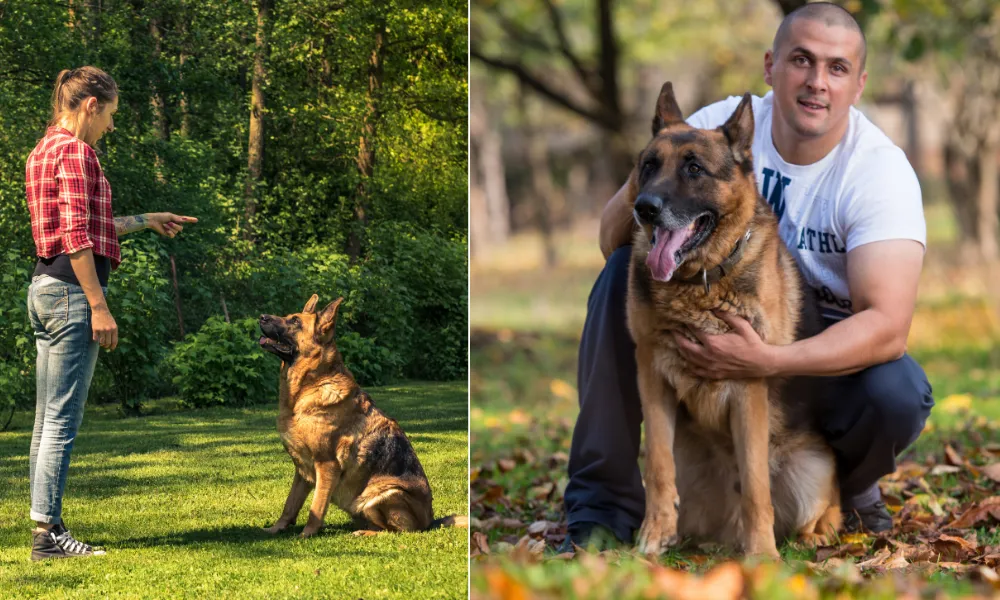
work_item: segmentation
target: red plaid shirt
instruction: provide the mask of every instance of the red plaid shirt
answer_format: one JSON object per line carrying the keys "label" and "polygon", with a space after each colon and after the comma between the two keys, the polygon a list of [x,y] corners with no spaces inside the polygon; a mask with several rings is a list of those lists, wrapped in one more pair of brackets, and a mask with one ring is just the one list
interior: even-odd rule
{"label": "red plaid shirt", "polygon": [[110,185],[104,175],[94,149],[62,127],[50,127],[29,156],[26,165],[26,182],[27,200],[37,255],[46,258],[61,254],[72,254],[91,247],[94,254],[109,257],[113,270],[121,262],[120,250],[112,213]]}

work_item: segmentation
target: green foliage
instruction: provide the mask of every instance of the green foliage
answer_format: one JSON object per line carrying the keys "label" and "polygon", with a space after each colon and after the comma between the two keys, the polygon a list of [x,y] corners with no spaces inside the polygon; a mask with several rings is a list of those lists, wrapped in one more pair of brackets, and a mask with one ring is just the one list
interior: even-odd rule
{"label": "green foliage", "polygon": [[143,399],[156,396],[163,388],[159,380],[156,367],[166,350],[166,342],[172,304],[169,289],[167,253],[156,238],[145,237],[127,240],[122,243],[122,263],[109,280],[107,296],[108,307],[118,326],[120,343],[113,351],[101,350],[99,369],[111,376],[100,379],[104,384],[93,390],[98,401],[118,401],[122,410],[127,413],[137,412]]}
{"label": "green foliage", "polygon": [[[373,231],[371,263],[374,271],[393,274],[389,286],[396,297],[385,298],[408,308],[409,326],[397,328],[408,335],[398,342],[405,350],[402,372],[407,377],[435,380],[461,378],[466,374],[466,349],[468,302],[466,279],[467,260],[465,239],[445,240],[438,236],[417,234],[399,226],[388,226]],[[386,330],[392,327],[385,323]]]}
{"label": "green foliage", "polygon": [[27,291],[30,284],[31,264],[15,250],[6,250],[0,259],[0,412],[12,404],[24,408],[33,404],[35,391],[35,345],[27,310]]}
{"label": "green foliage", "polygon": [[[269,28],[262,175],[253,197],[255,217],[247,220],[247,148],[256,23],[255,2],[156,0],[81,5],[9,0],[0,7],[0,97],[0,234],[7,256],[0,269],[0,401],[28,406],[34,390],[34,350],[23,301],[35,255],[24,190],[24,161],[45,130],[53,81],[60,70],[93,63],[115,77],[121,91],[114,131],[98,144],[101,164],[112,188],[115,215],[167,211],[199,217],[175,239],[162,239],[147,231],[128,235],[121,268],[110,276],[108,301],[121,333],[119,349],[102,353],[92,388],[94,400],[118,402],[126,412],[136,412],[141,401],[174,391],[160,364],[171,342],[181,338],[174,300],[170,258],[174,261],[185,331],[197,332],[226,308],[233,322],[267,313],[284,314],[298,311],[313,292],[326,302],[344,294],[341,327],[344,354],[363,382],[374,383],[422,374],[438,379],[464,372],[464,339],[454,317],[439,322],[428,311],[433,304],[453,313],[464,301],[467,164],[466,2],[454,0],[430,4],[391,1],[336,6],[321,0],[289,0],[273,4]],[[430,293],[416,262],[397,267],[397,248],[378,248],[387,238],[374,231],[396,225],[426,245],[433,269],[459,279],[442,285],[458,294],[451,305]],[[357,164],[366,115],[373,115],[374,133],[366,142],[375,152],[374,173],[366,183],[368,230],[362,255],[352,265],[344,254],[349,231],[358,226],[353,211],[360,177]],[[369,88],[369,63],[379,23],[386,28],[381,85],[373,93]],[[418,356],[434,340],[440,340],[424,370]],[[153,98],[163,101],[163,130]],[[442,247],[442,258],[429,249]]]}
{"label": "green foliage", "polygon": [[260,348],[256,340],[257,321],[249,317],[229,324],[219,317],[211,317],[196,334],[188,334],[183,341],[175,344],[165,363],[184,405],[191,407],[202,407],[214,405],[229,405],[242,406],[271,401],[276,397],[277,365],[275,359]]}
{"label": "green foliage", "polygon": [[337,335],[336,344],[348,368],[360,384],[366,386],[378,386],[386,383],[389,368],[394,364],[392,353],[389,349],[378,345],[370,338],[364,338],[358,333],[349,331]]}

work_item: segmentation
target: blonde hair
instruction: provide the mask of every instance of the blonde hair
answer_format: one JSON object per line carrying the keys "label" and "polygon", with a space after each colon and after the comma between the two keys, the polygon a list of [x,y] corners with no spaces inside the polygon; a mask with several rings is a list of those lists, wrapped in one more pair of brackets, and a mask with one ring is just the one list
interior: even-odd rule
{"label": "blonde hair", "polygon": [[85,66],[74,69],[68,69],[61,71],[57,77],[52,97],[52,117],[49,125],[56,125],[64,113],[74,111],[80,106],[81,102],[90,97],[96,97],[99,106],[103,109],[104,105],[113,101],[118,94],[118,86],[112,77],[102,70],[92,66]]}

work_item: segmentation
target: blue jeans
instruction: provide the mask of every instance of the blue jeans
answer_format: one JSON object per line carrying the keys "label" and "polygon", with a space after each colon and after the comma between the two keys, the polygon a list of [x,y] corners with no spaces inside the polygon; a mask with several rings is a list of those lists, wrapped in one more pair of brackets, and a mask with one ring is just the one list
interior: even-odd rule
{"label": "blue jeans", "polygon": [[30,519],[39,522],[57,524],[61,522],[62,501],[72,448],[82,417],[98,354],[99,344],[93,340],[90,307],[81,286],[63,282],[46,275],[33,277],[28,293],[28,310],[36,341],[37,353],[37,387],[35,420],[30,450],[30,484],[31,500]]}

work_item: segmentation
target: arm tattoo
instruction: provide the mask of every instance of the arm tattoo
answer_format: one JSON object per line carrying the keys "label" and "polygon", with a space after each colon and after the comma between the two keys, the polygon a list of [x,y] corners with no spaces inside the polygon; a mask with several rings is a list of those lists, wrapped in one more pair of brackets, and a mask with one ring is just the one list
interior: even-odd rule
{"label": "arm tattoo", "polygon": [[147,218],[143,215],[133,215],[135,216],[115,217],[114,220],[116,232],[119,236],[141,230],[147,228]]}

